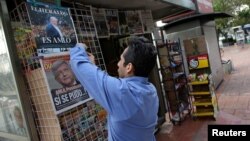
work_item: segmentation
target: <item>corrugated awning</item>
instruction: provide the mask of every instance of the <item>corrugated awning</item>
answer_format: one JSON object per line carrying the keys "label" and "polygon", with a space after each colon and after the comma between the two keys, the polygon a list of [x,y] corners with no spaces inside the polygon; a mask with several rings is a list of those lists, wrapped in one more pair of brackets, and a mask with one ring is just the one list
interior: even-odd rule
{"label": "corrugated awning", "polygon": [[179,19],[168,23],[163,27],[161,28],[165,29],[170,28],[170,27],[185,23],[186,22],[188,22],[199,19],[199,20],[203,20],[201,19],[209,21],[212,20],[219,18],[224,18],[233,17],[233,16],[227,13],[223,12],[213,12],[215,13],[211,13],[197,14],[193,15]]}

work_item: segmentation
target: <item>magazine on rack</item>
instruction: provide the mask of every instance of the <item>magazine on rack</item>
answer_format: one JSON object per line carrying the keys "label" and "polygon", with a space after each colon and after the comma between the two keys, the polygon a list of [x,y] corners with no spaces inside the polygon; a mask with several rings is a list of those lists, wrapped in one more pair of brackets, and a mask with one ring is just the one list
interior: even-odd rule
{"label": "magazine on rack", "polygon": [[151,10],[141,10],[141,15],[143,26],[144,33],[150,33],[154,31],[154,23]]}
{"label": "magazine on rack", "polygon": [[69,54],[67,53],[59,53],[51,55],[45,56],[44,57],[44,58],[40,60],[45,73],[46,78],[48,83],[48,88],[50,92],[50,96],[55,109],[55,113],[58,114],[73,108],[88,101],[92,99],[88,94],[87,92],[76,78],[73,72],[70,67],[69,60]]}
{"label": "magazine on rack", "polygon": [[130,34],[134,34],[143,33],[143,28],[141,19],[140,15],[140,11],[126,11],[126,15],[127,21],[129,32]]}
{"label": "magazine on rack", "polygon": [[69,9],[67,8],[46,5],[42,5],[27,3],[28,14],[30,19],[31,26],[33,35],[35,38],[36,44],[38,49],[42,49],[69,48],[73,47],[76,44],[77,40],[76,34],[73,23],[72,19],[69,13]]}
{"label": "magazine on rack", "polygon": [[120,34],[123,35],[128,35],[129,33],[129,32],[126,16],[126,11],[119,11],[119,20]]}
{"label": "magazine on rack", "polygon": [[106,113],[104,110],[100,110],[98,105],[92,100],[91,100],[71,110],[58,115],[58,120],[59,120],[62,133],[62,137],[64,141],[75,140],[82,140],[91,141],[94,139],[102,141],[106,139],[107,137],[107,130]]}
{"label": "magazine on rack", "polygon": [[100,9],[92,7],[92,12],[94,20],[96,27],[97,33],[99,38],[105,38],[109,36],[109,33],[106,21],[105,13],[105,9]]}
{"label": "magazine on rack", "polygon": [[105,10],[106,14],[106,20],[109,30],[110,35],[118,35],[119,33],[119,27],[118,10],[111,9],[107,9]]}

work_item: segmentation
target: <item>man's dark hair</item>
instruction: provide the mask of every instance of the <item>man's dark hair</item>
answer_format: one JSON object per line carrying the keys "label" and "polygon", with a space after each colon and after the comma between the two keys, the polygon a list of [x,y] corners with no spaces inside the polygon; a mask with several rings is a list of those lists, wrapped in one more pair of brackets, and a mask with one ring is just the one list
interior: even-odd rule
{"label": "man's dark hair", "polygon": [[128,47],[127,51],[124,55],[125,62],[124,65],[126,65],[131,62],[134,67],[134,74],[135,76],[148,77],[149,75],[149,74],[155,65],[156,63],[156,56],[157,54],[156,49],[153,45],[147,38],[143,37],[140,37],[134,36],[128,39]]}

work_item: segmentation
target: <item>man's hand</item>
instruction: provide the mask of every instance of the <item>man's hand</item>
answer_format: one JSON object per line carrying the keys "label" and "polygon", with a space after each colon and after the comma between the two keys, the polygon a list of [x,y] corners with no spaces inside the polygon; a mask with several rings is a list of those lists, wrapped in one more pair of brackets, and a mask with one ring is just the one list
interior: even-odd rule
{"label": "man's hand", "polygon": [[89,47],[87,47],[87,45],[83,43],[77,43],[76,46],[82,48],[84,48],[91,62],[91,63],[95,64],[95,58],[93,54],[89,52]]}
{"label": "man's hand", "polygon": [[92,63],[95,64],[95,58],[93,54],[88,52],[87,53],[89,58]]}
{"label": "man's hand", "polygon": [[82,43],[77,43],[76,46],[80,47],[85,48],[86,51],[88,48],[86,44]]}

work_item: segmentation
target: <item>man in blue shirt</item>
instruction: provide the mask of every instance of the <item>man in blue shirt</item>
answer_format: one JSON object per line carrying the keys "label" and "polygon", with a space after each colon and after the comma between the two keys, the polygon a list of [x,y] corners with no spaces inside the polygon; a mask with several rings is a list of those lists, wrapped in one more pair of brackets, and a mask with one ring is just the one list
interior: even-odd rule
{"label": "man in blue shirt", "polygon": [[70,50],[70,61],[72,69],[78,79],[90,94],[108,113],[108,141],[155,141],[154,132],[158,117],[157,115],[159,103],[156,88],[148,81],[148,77],[156,62],[156,49],[146,38],[138,37],[133,37],[128,42],[128,46],[121,55],[118,64],[118,70],[119,78],[113,77],[110,76],[92,63],[93,56],[85,51],[86,44],[78,44]]}

